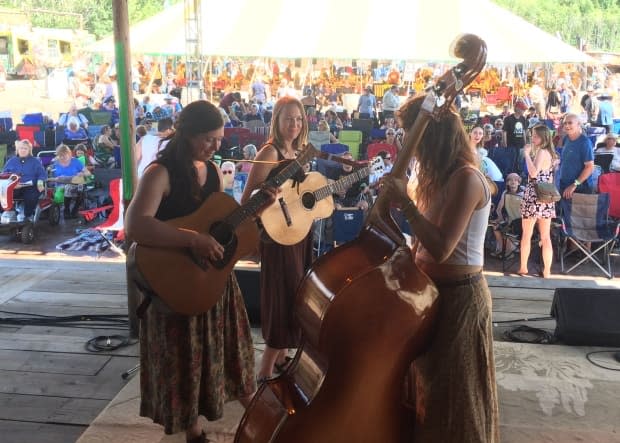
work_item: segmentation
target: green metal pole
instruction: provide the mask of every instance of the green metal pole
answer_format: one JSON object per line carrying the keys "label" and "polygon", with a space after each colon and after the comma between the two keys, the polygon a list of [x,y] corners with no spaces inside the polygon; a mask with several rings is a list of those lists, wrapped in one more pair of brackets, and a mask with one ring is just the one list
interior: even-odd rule
{"label": "green metal pole", "polygon": [[115,21],[114,31],[115,43],[115,58],[119,99],[122,173],[123,181],[123,199],[127,205],[133,196],[136,173],[134,164],[135,124],[133,113],[133,91],[131,87],[130,60],[129,26],[126,0],[116,0],[112,2]]}
{"label": "green metal pole", "polygon": [[[134,192],[134,185],[136,181],[136,172],[134,156],[135,130],[135,123],[133,115],[133,91],[131,87],[131,78],[129,70],[130,64],[130,53],[128,7],[128,0],[112,0],[114,23],[115,57],[116,62],[117,82],[119,96],[121,140],[121,155],[123,186],[123,194],[124,208],[127,208]],[[126,262],[129,332],[132,337],[139,337],[139,323],[136,312],[140,299],[140,295],[132,278],[128,264]],[[126,238],[126,244],[131,244],[131,238]]]}

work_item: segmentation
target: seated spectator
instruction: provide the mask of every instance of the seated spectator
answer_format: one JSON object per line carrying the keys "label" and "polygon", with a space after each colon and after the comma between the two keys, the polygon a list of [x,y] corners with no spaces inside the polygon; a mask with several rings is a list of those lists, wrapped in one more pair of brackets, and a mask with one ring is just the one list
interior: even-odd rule
{"label": "seated spectator", "polygon": [[112,133],[111,127],[107,125],[102,126],[100,134],[96,136],[93,142],[95,154],[94,157],[94,165],[103,167],[112,168],[115,166],[114,152],[115,144],[111,137]]}
{"label": "seated spectator", "polygon": [[[335,208],[338,209],[355,207],[367,211],[372,203],[372,199],[369,187],[366,180],[353,183],[346,191],[334,195],[334,200]],[[329,178],[335,181],[353,172],[353,167],[350,165],[342,164],[341,169],[334,171]],[[342,158],[349,160],[353,160],[353,155],[348,151],[342,154]]]}
{"label": "seated spectator", "polygon": [[341,120],[338,116],[335,111],[331,110],[327,110],[324,117],[327,122],[329,126],[330,132],[336,136],[337,136],[339,131],[343,129],[343,124]]}
{"label": "seated spectator", "polygon": [[[251,144],[247,144],[249,145],[244,146],[242,151],[244,160],[252,160],[256,157],[257,151],[256,145]],[[253,164],[248,161],[242,161],[237,164],[237,172],[249,173],[251,169]]]}
{"label": "seated spectator", "polygon": [[101,106],[100,110],[103,110],[111,112],[111,124],[113,125],[119,122],[120,118],[119,110],[117,106],[116,107],[116,102],[114,97],[115,96],[111,95],[105,99]]}
{"label": "seated spectator", "polygon": [[177,115],[181,110],[180,104],[176,101],[174,97],[168,94],[164,98],[165,103],[160,107],[163,109],[167,116],[175,120]]}
{"label": "seated spectator", "polygon": [[14,198],[23,199],[24,203],[24,214],[25,219],[32,220],[36,208],[40,193],[45,189],[45,181],[47,178],[47,174],[39,159],[32,155],[33,147],[29,140],[24,139],[16,142],[16,156],[10,158],[4,166],[3,172],[19,175],[19,183],[13,194]]}
{"label": "seated spectator", "polygon": [[72,156],[71,150],[67,145],[61,144],[56,148],[56,158],[52,168],[52,176],[58,180],[58,186],[64,187],[64,219],[71,219],[76,218],[80,206],[82,202],[82,198],[83,184],[70,183],[71,179],[75,177],[87,177],[91,175],[90,171],[76,158]]}
{"label": "seated spectator", "polygon": [[[497,217],[494,223],[495,251],[490,254],[494,257],[501,257],[504,252],[503,247],[503,241],[502,230],[509,222],[505,208],[506,194],[516,195],[522,197],[524,189],[521,185],[522,178],[517,173],[509,173],[506,179],[506,187],[501,196],[495,211]],[[510,258],[517,250],[516,245],[507,237],[504,258]],[[515,231],[520,231],[521,219],[511,220],[515,226]]]}
{"label": "seated spectator", "polygon": [[396,152],[400,152],[402,150],[402,146],[401,141],[399,137],[397,137],[397,130],[394,128],[387,128],[385,134],[386,138],[385,139],[385,143],[391,145],[392,145],[396,148]]}
{"label": "seated spectator", "polygon": [[58,125],[63,125],[61,126],[69,127],[70,122],[72,121],[76,122],[78,126],[80,126],[85,129],[89,128],[88,127],[88,120],[82,113],[78,113],[77,106],[74,104],[70,106],[70,107],[68,112],[60,116],[58,121]]}
{"label": "seated spectator", "polygon": [[65,128],[64,135],[64,140],[88,140],[88,135],[84,128],[79,127],[75,120],[71,120],[67,128]]}
{"label": "seated spectator", "polygon": [[259,108],[258,104],[252,103],[249,108],[249,112],[244,115],[243,116],[242,120],[245,122],[254,121],[259,121],[264,123],[263,117],[261,116],[259,112]]}
{"label": "seated spectator", "polygon": [[153,108],[152,114],[151,112],[152,118],[153,120],[158,121],[164,118],[169,118],[168,114],[165,109],[162,108],[162,107],[158,105]]}
{"label": "seated spectator", "polygon": [[[620,171],[620,148],[617,142],[617,137],[614,133],[610,133],[605,136],[604,144],[597,144],[597,148],[594,152],[595,158],[594,157],[595,163],[600,165],[604,173],[612,171]],[[597,156],[606,156],[611,157],[608,162],[610,163],[597,161]]]}
{"label": "seated spectator", "polygon": [[338,143],[339,141],[330,130],[329,126],[326,120],[323,119],[318,122],[317,129],[317,131],[329,133],[329,143]]}
{"label": "seated spectator", "polygon": [[136,126],[136,142],[139,142],[140,139],[148,133],[147,129],[145,125],[140,125]]}
{"label": "seated spectator", "polygon": [[74,151],[74,156],[81,162],[83,166],[86,166],[86,162],[87,150],[86,144],[80,143],[75,146]]}

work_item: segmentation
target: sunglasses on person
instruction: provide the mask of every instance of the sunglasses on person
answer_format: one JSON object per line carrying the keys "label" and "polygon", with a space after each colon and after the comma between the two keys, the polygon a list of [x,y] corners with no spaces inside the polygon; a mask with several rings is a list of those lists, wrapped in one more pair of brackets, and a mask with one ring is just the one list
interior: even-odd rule
{"label": "sunglasses on person", "polygon": [[222,171],[222,174],[233,174],[233,171],[228,171],[229,170],[225,171]]}

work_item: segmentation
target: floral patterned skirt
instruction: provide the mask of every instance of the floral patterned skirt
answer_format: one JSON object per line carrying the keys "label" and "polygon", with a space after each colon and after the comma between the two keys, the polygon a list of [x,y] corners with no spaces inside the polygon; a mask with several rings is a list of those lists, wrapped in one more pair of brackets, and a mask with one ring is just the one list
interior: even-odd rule
{"label": "floral patterned skirt", "polygon": [[249,322],[242,295],[235,277],[232,273],[223,295],[215,306],[204,314],[193,316],[172,315],[160,312],[151,304],[140,323],[140,358],[141,396],[140,415],[151,418],[154,422],[164,426],[166,435],[185,430],[195,422],[200,414],[211,420],[222,418],[224,402],[253,394],[256,388],[254,366],[254,354]]}

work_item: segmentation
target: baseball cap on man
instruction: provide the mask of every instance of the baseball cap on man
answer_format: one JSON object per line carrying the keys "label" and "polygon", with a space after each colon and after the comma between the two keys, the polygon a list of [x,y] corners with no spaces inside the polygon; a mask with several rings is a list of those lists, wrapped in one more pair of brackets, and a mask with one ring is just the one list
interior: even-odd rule
{"label": "baseball cap on man", "polygon": [[524,101],[520,100],[518,100],[515,104],[515,110],[520,110],[524,111],[528,109],[528,107]]}

